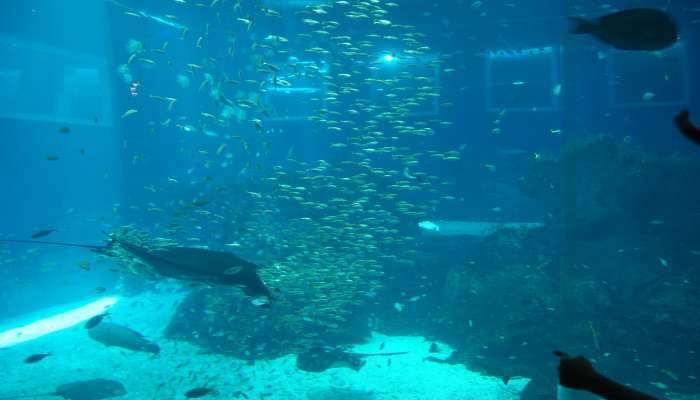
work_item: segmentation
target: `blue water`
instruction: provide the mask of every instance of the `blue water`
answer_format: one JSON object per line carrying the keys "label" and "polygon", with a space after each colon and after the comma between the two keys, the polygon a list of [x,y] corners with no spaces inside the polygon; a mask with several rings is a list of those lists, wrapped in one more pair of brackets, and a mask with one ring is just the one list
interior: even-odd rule
{"label": "blue water", "polygon": [[[275,295],[272,309],[255,308],[238,289],[174,280],[184,300],[167,308],[174,314],[166,324],[147,327],[161,341],[185,341],[209,352],[252,362],[295,354],[316,344],[343,346],[364,342],[371,333],[422,336],[457,349],[450,362],[501,379],[521,376],[542,383],[545,398],[556,398],[556,348],[588,357],[601,372],[660,397],[698,394],[699,319],[698,148],[676,130],[672,117],[685,108],[697,122],[700,8],[692,1],[543,2],[419,1],[148,0],[32,0],[0,4],[0,188],[0,239],[27,240],[43,229],[56,230],[40,240],[102,245],[110,233],[141,232],[152,242],[165,237],[180,246],[230,252],[260,266],[259,274]],[[124,272],[132,256],[107,257],[80,248],[4,243],[0,246],[0,320],[4,330],[27,315],[107,295],[134,298],[157,291],[165,277]],[[568,35],[568,15],[597,16],[634,7],[662,8],[677,20],[681,39],[672,47],[656,52],[618,51],[588,35]],[[16,375],[0,395],[13,395],[28,367],[20,359],[6,362]],[[453,234],[420,228],[420,221],[450,221],[465,232]],[[26,393],[46,392],[46,386],[26,383]],[[75,367],[57,356],[49,361],[68,370]],[[534,228],[514,228],[508,223],[535,223]]]}

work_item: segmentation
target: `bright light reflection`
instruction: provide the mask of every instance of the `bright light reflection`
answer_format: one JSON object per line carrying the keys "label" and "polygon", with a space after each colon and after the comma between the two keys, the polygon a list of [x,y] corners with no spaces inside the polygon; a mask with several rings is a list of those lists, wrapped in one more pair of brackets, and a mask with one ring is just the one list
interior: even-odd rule
{"label": "bright light reflection", "polygon": [[27,325],[0,332],[0,348],[13,346],[25,342],[33,340],[45,335],[69,328],[89,319],[104,312],[119,301],[119,297],[105,297],[88,304],[53,316],[36,321]]}
{"label": "bright light reflection", "polygon": [[392,62],[396,59],[395,58],[393,55],[389,54],[383,56],[383,60],[387,62]]}

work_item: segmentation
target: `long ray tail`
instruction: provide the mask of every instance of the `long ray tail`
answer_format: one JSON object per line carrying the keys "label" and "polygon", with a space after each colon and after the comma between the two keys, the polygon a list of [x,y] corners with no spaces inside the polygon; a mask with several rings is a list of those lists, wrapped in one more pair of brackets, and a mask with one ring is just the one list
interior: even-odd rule
{"label": "long ray tail", "polygon": [[689,139],[696,143],[696,144],[700,145],[700,129],[693,125],[689,118],[689,113],[686,109],[677,114],[674,120],[677,127],[680,132]]}
{"label": "long ray tail", "polygon": [[[35,240],[28,240],[6,239],[0,239],[0,242],[9,243],[34,244],[56,245],[59,246],[71,247],[86,248],[94,250],[102,250],[108,247],[107,246],[80,244],[64,242],[43,241]],[[4,398],[0,397],[0,400]]]}
{"label": "long ray tail", "polygon": [[410,352],[392,352],[388,353],[351,353],[351,354],[363,357],[376,356],[392,356],[408,354]]}

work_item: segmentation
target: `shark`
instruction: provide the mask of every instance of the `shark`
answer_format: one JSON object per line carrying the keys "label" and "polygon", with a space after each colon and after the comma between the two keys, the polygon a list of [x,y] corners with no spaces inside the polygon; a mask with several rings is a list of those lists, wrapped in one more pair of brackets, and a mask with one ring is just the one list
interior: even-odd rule
{"label": "shark", "polygon": [[240,287],[245,295],[251,298],[254,305],[269,308],[274,297],[258,273],[260,266],[243,259],[232,253],[206,249],[175,246],[169,246],[150,248],[108,235],[109,239],[106,245],[96,245],[34,240],[0,239],[0,242],[51,245],[84,248],[111,257],[117,257],[118,253],[114,251],[117,246],[149,267],[150,271],[157,276],[211,285],[230,286]]}

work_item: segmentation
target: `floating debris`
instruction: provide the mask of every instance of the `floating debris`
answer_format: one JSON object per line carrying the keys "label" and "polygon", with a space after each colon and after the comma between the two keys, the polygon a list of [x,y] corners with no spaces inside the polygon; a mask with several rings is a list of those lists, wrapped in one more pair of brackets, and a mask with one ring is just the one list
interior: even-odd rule
{"label": "floating debris", "polygon": [[656,96],[654,93],[650,92],[646,92],[642,95],[642,99],[645,101],[650,101],[656,97]]}

